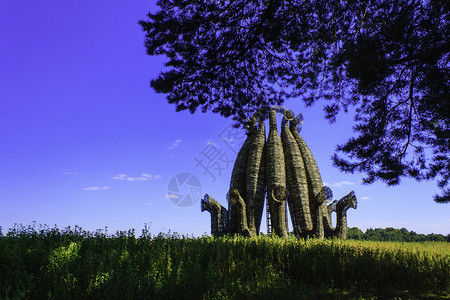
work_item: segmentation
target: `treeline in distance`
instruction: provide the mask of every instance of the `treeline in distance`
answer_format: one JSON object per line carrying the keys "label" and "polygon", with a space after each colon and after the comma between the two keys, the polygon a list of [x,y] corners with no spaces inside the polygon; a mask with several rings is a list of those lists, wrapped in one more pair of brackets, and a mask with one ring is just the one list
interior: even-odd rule
{"label": "treeline in distance", "polygon": [[349,228],[348,235],[348,239],[358,240],[381,241],[404,242],[429,242],[433,241],[446,242],[450,242],[450,234],[445,235],[432,233],[427,235],[423,234],[419,234],[413,231],[409,231],[405,228],[397,229],[390,227],[384,229],[380,228],[369,228],[364,232],[357,227]]}

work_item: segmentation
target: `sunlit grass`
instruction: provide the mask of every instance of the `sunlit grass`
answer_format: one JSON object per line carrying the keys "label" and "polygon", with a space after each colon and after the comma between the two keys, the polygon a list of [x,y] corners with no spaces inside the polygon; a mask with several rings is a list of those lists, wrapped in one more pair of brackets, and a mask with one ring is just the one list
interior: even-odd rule
{"label": "sunlit grass", "polygon": [[376,242],[371,241],[315,240],[280,239],[274,236],[261,236],[256,238],[230,237],[215,238],[208,236],[196,238],[174,234],[160,234],[154,237],[145,229],[141,237],[136,237],[134,230],[109,235],[100,230],[94,233],[85,231],[78,227],[63,229],[44,227],[40,228],[18,226],[0,239],[0,299],[34,298],[67,299],[140,299],[169,298],[214,299],[245,298],[285,298],[306,299],[311,298],[336,299],[386,297],[420,298],[449,295],[450,269],[450,243],[435,242],[417,243]]}

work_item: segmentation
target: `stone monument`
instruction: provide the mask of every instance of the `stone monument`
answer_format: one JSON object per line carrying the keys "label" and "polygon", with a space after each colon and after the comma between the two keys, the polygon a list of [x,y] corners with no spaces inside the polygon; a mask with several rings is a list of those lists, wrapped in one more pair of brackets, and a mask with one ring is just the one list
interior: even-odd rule
{"label": "stone monument", "polygon": [[[253,237],[259,235],[265,200],[267,198],[267,231],[282,237],[288,237],[288,223],[287,212],[289,212],[294,234],[298,237],[316,237],[320,239],[327,237],[338,237],[346,240],[348,234],[346,213],[348,209],[357,207],[357,200],[353,191],[339,200],[335,200],[327,204],[333,197],[331,189],[323,184],[317,164],[310,150],[300,135],[302,120],[301,113],[296,118],[292,111],[277,106],[270,108],[267,113],[260,109],[249,121],[247,127],[247,137],[238,154],[233,168],[229,191],[227,195],[228,208],[223,207],[220,203],[207,194],[201,201],[201,211],[207,210],[211,215],[211,235],[218,236],[229,234],[237,234]],[[277,131],[276,113],[282,114],[281,135]],[[269,116],[269,133],[266,141],[264,120]],[[336,226],[332,228],[331,215],[334,211],[336,215]]]}

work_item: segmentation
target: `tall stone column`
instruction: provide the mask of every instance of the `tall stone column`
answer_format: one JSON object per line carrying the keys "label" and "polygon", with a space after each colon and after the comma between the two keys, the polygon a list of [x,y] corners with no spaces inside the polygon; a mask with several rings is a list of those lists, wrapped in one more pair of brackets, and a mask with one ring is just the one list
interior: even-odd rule
{"label": "tall stone column", "polygon": [[343,197],[337,202],[336,207],[336,219],[337,223],[335,232],[336,232],[337,237],[343,239],[347,239],[348,235],[347,216],[347,209],[352,208],[357,209],[357,200],[354,191],[351,191],[350,193]]}
{"label": "tall stone column", "polygon": [[227,221],[228,214],[226,209],[218,202],[207,194],[206,194],[201,201],[201,211],[206,211],[210,212],[211,216],[211,234],[215,236],[219,236],[224,234],[226,229]]}
{"label": "tall stone column", "polygon": [[[244,199],[246,198],[246,178],[248,157],[249,153],[250,147],[255,137],[256,130],[256,126],[253,121],[249,126],[249,129],[246,140],[238,153],[233,169],[230,184],[230,190],[234,188],[238,191],[240,196]],[[239,232],[239,225],[238,221],[239,217],[239,213],[234,206],[230,203],[228,204],[229,218],[229,224],[228,233],[234,234]]]}
{"label": "tall stone column", "polygon": [[282,128],[281,139],[283,143],[283,148],[285,156],[286,172],[287,184],[290,196],[288,201],[292,201],[293,212],[291,212],[291,219],[295,218],[299,225],[303,233],[311,231],[313,227],[310,210],[308,187],[304,162],[298,145],[287,124]]}
{"label": "tall stone column", "polygon": [[247,214],[246,205],[243,199],[236,188],[231,188],[228,195],[228,201],[233,209],[236,213],[238,217],[236,221],[238,225],[237,228],[237,233],[244,236],[250,236],[250,234],[247,221]]}
{"label": "tall stone column", "polygon": [[269,122],[270,126],[269,131],[269,135],[266,144],[266,164],[267,196],[269,204],[272,227],[276,234],[281,237],[287,237],[286,201],[288,196],[286,185],[285,163],[282,142],[277,130],[276,117],[276,110],[270,110],[269,115]]}
{"label": "tall stone column", "polygon": [[325,217],[330,220],[325,202],[317,202],[323,198],[317,197],[322,190],[323,184],[317,164],[309,148],[295,128],[295,122],[290,122],[291,131],[298,145],[303,158],[308,185],[309,201],[311,211],[312,209],[313,231],[317,238],[322,239],[324,238],[324,227],[322,218]]}
{"label": "tall stone column", "polygon": [[246,175],[246,197],[247,219],[250,235],[255,236],[259,234],[264,205],[265,191],[265,176],[264,147],[266,138],[265,137],[265,125],[263,119],[259,123],[257,131],[249,150]]}

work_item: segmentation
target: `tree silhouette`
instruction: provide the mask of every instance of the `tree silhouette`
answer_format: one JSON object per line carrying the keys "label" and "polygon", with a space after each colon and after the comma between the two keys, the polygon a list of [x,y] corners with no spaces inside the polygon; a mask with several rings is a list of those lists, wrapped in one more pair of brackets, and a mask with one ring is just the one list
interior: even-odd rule
{"label": "tree silhouette", "polygon": [[168,58],[166,68],[150,85],[158,92],[167,94],[168,102],[176,105],[176,110],[209,111],[233,118],[238,124],[243,124],[256,109],[284,103],[287,99],[296,98],[310,105],[320,99],[325,99],[325,117],[333,123],[339,111],[355,107],[355,136],[337,147],[337,152],[346,157],[334,156],[334,164],[345,172],[362,172],[366,174],[365,183],[371,183],[380,178],[389,185],[397,185],[404,176],[420,180],[437,179],[443,194],[435,196],[435,202],[450,202],[449,178],[450,174],[450,61],[450,3],[445,0],[428,1],[412,0],[337,1],[257,0],[158,0],[159,11],[148,14],[148,19],[139,22],[146,35],[146,47],[148,55],[163,55]]}

